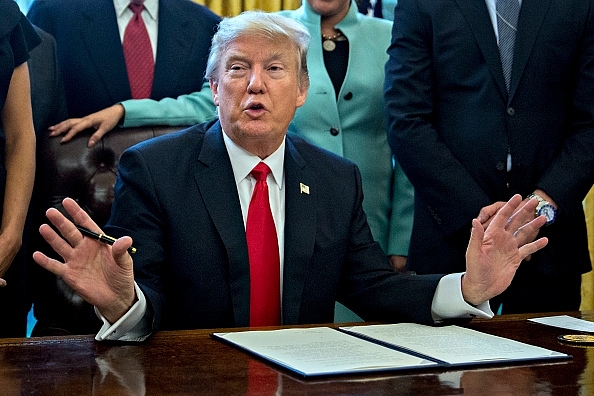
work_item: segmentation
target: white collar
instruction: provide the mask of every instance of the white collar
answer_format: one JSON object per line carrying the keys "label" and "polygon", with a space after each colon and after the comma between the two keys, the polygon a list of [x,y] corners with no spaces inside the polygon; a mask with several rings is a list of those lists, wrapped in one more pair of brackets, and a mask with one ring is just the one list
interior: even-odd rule
{"label": "white collar", "polygon": [[257,156],[250,153],[231,140],[221,129],[224,141],[231,163],[235,179],[236,185],[249,176],[250,172],[259,162],[263,162],[270,167],[272,175],[279,189],[282,189],[282,185],[284,178],[284,162],[285,144],[286,136],[283,140],[280,146],[273,153],[263,160]]}
{"label": "white collar", "polygon": [[[157,20],[157,17],[159,5],[159,0],[144,0],[144,5],[145,9],[148,13],[151,19]],[[116,15],[118,18],[122,16],[123,13],[127,10],[131,0],[113,0],[116,13]]]}

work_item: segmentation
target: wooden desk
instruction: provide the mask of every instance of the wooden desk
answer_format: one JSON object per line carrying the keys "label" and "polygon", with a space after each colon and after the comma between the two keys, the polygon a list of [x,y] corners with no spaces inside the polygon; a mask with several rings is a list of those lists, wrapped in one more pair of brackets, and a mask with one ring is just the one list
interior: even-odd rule
{"label": "wooden desk", "polygon": [[[95,342],[91,336],[0,340],[0,395],[48,394],[81,395],[140,395],[144,394],[163,395],[175,394],[242,395],[306,394],[379,395],[387,394],[440,395],[460,394],[497,395],[526,395],[530,394],[561,395],[594,395],[594,347],[569,346],[558,342],[555,337],[568,331],[525,321],[530,317],[546,315],[505,315],[489,320],[475,320],[467,327],[574,355],[573,359],[568,361],[448,370],[438,369],[353,376],[328,377],[320,379],[302,379],[211,338],[206,330],[167,332],[159,332],[146,343],[138,345],[118,345]],[[571,315],[594,321],[594,312],[577,313]]]}

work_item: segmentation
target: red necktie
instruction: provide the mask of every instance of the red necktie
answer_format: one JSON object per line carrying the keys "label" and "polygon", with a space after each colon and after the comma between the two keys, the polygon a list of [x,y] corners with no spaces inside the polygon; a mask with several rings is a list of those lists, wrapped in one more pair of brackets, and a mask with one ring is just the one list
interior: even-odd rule
{"label": "red necktie", "polygon": [[251,175],[256,179],[256,183],[249,206],[246,224],[246,231],[250,268],[250,326],[267,326],[280,324],[280,265],[279,250],[276,230],[270,207],[268,189],[266,178],[271,171],[265,163],[261,162],[252,170]]}
{"label": "red necktie", "polygon": [[149,36],[145,24],[141,15],[144,5],[131,2],[129,8],[133,11],[134,15],[128,24],[125,30],[123,44],[123,48],[129,82],[133,99],[149,98],[151,93],[154,75],[154,61],[152,48]]}

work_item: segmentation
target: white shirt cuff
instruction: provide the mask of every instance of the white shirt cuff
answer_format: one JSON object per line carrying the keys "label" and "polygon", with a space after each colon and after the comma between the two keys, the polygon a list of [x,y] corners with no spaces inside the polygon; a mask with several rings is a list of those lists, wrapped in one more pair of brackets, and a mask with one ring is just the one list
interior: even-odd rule
{"label": "white shirt cuff", "polygon": [[95,306],[95,314],[103,321],[103,325],[95,337],[97,341],[111,340],[124,341],[132,341],[137,342],[144,341],[150,334],[150,320],[147,316],[147,303],[144,294],[135,282],[134,284],[135,290],[138,300],[122,317],[112,324],[102,315]]}
{"label": "white shirt cuff", "polygon": [[490,307],[489,300],[475,307],[467,303],[463,297],[461,287],[461,281],[463,273],[455,273],[449,274],[440,279],[436,290],[434,296],[432,304],[432,315],[435,322],[439,322],[446,319],[461,318],[471,318],[475,317],[484,318],[492,318],[494,315]]}

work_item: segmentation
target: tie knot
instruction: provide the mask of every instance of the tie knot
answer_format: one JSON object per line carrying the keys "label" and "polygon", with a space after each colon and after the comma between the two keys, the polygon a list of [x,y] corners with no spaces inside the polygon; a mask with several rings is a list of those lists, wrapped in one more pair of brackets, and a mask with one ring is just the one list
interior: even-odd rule
{"label": "tie knot", "polygon": [[141,1],[140,3],[137,2],[131,2],[129,5],[129,7],[135,15],[139,15],[142,11],[144,8],[144,6]]}
{"label": "tie knot", "polygon": [[250,173],[257,181],[265,181],[267,176],[271,171],[271,170],[264,162],[260,162],[259,164],[254,167]]}

